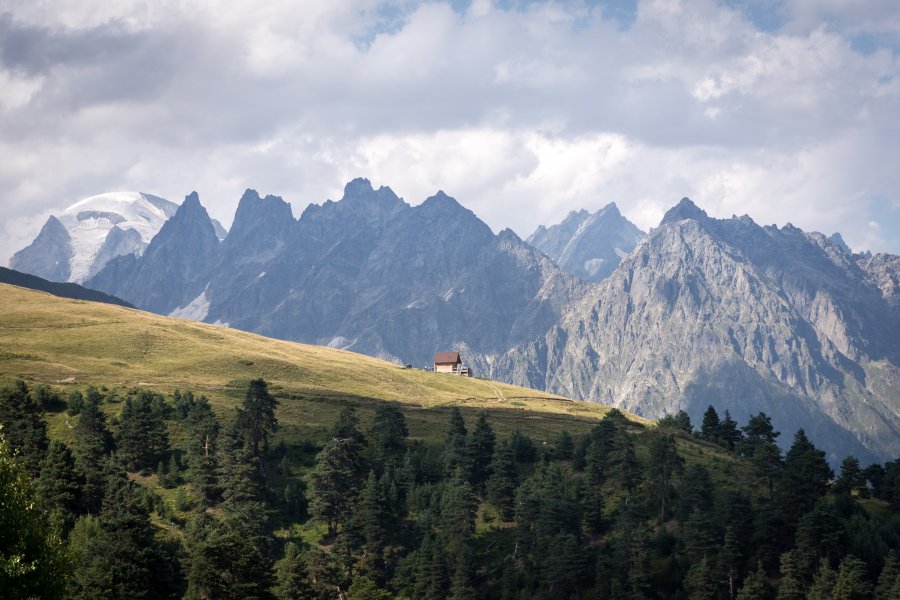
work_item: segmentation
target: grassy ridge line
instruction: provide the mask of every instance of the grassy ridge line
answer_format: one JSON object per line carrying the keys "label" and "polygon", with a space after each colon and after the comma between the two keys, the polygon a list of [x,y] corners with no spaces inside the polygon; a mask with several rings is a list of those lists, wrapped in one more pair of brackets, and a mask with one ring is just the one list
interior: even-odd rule
{"label": "grassy ridge line", "polygon": [[457,406],[488,409],[493,413],[518,411],[516,418],[595,421],[610,410],[606,406],[569,400],[538,391],[500,383],[400,368],[381,360],[341,350],[277,340],[232,329],[166,317],[115,306],[61,298],[0,283],[0,376],[22,378],[59,387],[94,385],[124,387],[143,386],[167,393],[178,387],[206,394],[219,410],[229,414],[240,401],[247,380],[263,376],[283,400],[279,416],[283,423],[317,429],[317,412],[333,413],[327,405],[346,399],[366,403],[373,399],[400,403],[409,409]]}

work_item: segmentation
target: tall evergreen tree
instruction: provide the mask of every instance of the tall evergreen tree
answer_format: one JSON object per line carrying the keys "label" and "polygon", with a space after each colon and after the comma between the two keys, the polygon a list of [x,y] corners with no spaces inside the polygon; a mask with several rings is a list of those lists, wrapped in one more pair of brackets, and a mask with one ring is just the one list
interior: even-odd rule
{"label": "tall evergreen tree", "polygon": [[406,438],[409,434],[406,421],[402,412],[396,407],[385,403],[377,405],[372,426],[369,436],[369,440],[376,465],[381,473],[388,466],[399,467],[406,452]]}
{"label": "tall evergreen tree", "polygon": [[851,455],[846,457],[841,464],[840,475],[834,484],[833,488],[836,493],[850,495],[855,492],[859,492],[865,488],[865,481],[859,461],[857,458]]}
{"label": "tall evergreen tree", "polygon": [[718,556],[719,571],[727,589],[729,600],[733,600],[737,592],[737,582],[741,572],[742,554],[739,543],[731,526],[727,526],[725,531],[724,542]]}
{"label": "tall evergreen tree", "polygon": [[274,590],[275,595],[278,600],[314,600],[315,596],[309,582],[309,575],[307,571],[305,561],[298,548],[293,542],[286,542],[283,558],[275,563],[275,570],[276,584]]}
{"label": "tall evergreen tree", "polygon": [[491,474],[487,484],[487,493],[488,499],[498,510],[503,520],[508,521],[513,518],[515,493],[518,483],[518,475],[511,445],[508,440],[502,440],[496,450],[491,466]]}
{"label": "tall evergreen tree", "polygon": [[758,563],[757,570],[749,574],[745,580],[743,585],[737,596],[737,600],[769,600],[771,593],[768,583],[766,574],[763,568],[762,563]]}
{"label": "tall evergreen tree", "polygon": [[310,508],[313,515],[326,523],[329,536],[337,536],[338,528],[348,522],[352,507],[361,485],[358,472],[359,457],[355,455],[351,439],[331,438],[316,458],[316,466],[310,474],[309,490],[310,494]]}
{"label": "tall evergreen tree", "polygon": [[490,474],[490,466],[493,458],[496,436],[488,420],[486,411],[480,411],[468,446],[468,454],[471,464],[470,481],[477,490],[482,490]]}
{"label": "tall evergreen tree", "polygon": [[80,413],[78,421],[74,428],[75,443],[73,448],[78,468],[85,476],[83,495],[87,509],[91,511],[99,511],[106,483],[104,468],[107,457],[113,446],[112,437],[107,428],[105,415],[101,409],[99,393],[89,388],[87,397]]}
{"label": "tall evergreen tree", "polygon": [[630,436],[624,427],[618,427],[613,437],[611,450],[609,454],[610,476],[629,496],[633,491],[640,476],[640,466],[635,455],[634,444]]}
{"label": "tall evergreen tree", "polygon": [[369,474],[368,478],[359,495],[357,505],[352,515],[351,524],[361,542],[361,550],[357,565],[359,572],[364,573],[378,583],[384,583],[387,575],[387,567],[384,556],[384,551],[392,525],[391,520],[391,515],[384,492],[383,485],[373,470]]}
{"label": "tall evergreen tree", "polygon": [[704,557],[693,564],[687,572],[684,579],[684,589],[687,591],[689,600],[715,600],[717,596],[717,584],[715,574],[708,558]]}
{"label": "tall evergreen tree", "polygon": [[699,434],[700,439],[716,443],[720,443],[720,419],[717,412],[711,404],[705,412],[703,417]]}
{"label": "tall evergreen tree", "polygon": [[37,477],[40,470],[40,463],[48,447],[47,427],[43,415],[44,410],[40,403],[35,400],[24,381],[18,380],[13,384],[0,388],[0,420],[8,447],[14,451],[16,458],[32,477]]}
{"label": "tall evergreen tree", "polygon": [[553,457],[557,460],[569,460],[573,458],[574,450],[575,448],[574,439],[569,431],[564,430],[559,432],[554,441],[554,446]]}
{"label": "tall evergreen tree", "polygon": [[854,556],[847,554],[840,563],[832,594],[832,600],[868,600],[872,593],[872,584],[868,579],[866,563]]}
{"label": "tall evergreen tree", "polygon": [[836,581],[836,574],[831,568],[828,560],[823,558],[820,563],[806,596],[807,600],[833,600],[832,594]]}
{"label": "tall evergreen tree", "polygon": [[780,565],[781,579],[779,585],[777,596],[777,600],[803,600],[806,596],[804,589],[800,567],[798,563],[796,555],[792,550],[781,555]]}
{"label": "tall evergreen tree", "polygon": [[262,378],[253,380],[249,384],[242,408],[238,410],[235,426],[255,456],[260,456],[261,452],[267,452],[269,447],[269,436],[277,429],[278,421],[274,413],[279,401],[269,393],[267,384]]}
{"label": "tall evergreen tree", "polygon": [[471,462],[467,440],[468,431],[459,408],[454,406],[451,410],[446,436],[444,452],[444,471],[445,477],[453,477],[458,468],[462,470],[466,477],[470,476]]}
{"label": "tall evergreen tree", "polygon": [[758,477],[764,481],[770,498],[774,498],[774,485],[780,474],[782,466],[781,452],[775,441],[780,436],[780,432],[775,431],[771,423],[771,418],[764,413],[760,412],[756,415],[752,416],[743,430],[745,438],[741,443],[738,450],[741,455],[749,459]]}
{"label": "tall evergreen tree", "polygon": [[824,451],[817,449],[807,437],[803,429],[799,429],[795,435],[794,441],[785,458],[782,474],[782,484],[779,489],[778,505],[788,523],[794,524],[803,515],[812,509],[818,499],[825,495],[833,473],[826,460]]}
{"label": "tall evergreen tree", "polygon": [[168,451],[168,433],[165,421],[164,402],[162,396],[147,390],[141,390],[137,394],[126,397],[119,421],[116,438],[119,457],[125,461],[130,470],[148,470],[162,461]]}
{"label": "tall evergreen tree", "polygon": [[683,471],[684,459],[678,454],[674,436],[671,432],[662,431],[653,435],[650,441],[650,452],[648,468],[653,489],[659,505],[659,522],[663,523],[666,519],[672,490],[672,481],[675,476]]}
{"label": "tall evergreen tree", "polygon": [[695,507],[703,511],[710,511],[713,507],[713,492],[714,488],[709,471],[702,464],[694,463],[685,468],[681,477],[678,487],[678,499],[676,513],[677,518],[683,521],[689,517]]}
{"label": "tall evergreen tree", "polygon": [[896,550],[893,549],[888,552],[874,591],[874,596],[875,600],[890,600],[892,589],[900,579],[900,563]]}
{"label": "tall evergreen tree", "polygon": [[187,466],[187,480],[206,503],[210,503],[216,498],[218,491],[218,471],[219,467],[218,444],[220,425],[205,396],[201,396],[197,399],[188,391],[185,395],[179,397],[181,401],[179,410],[183,413],[186,426],[188,430],[188,439],[185,451]]}
{"label": "tall evergreen tree", "polygon": [[49,451],[41,464],[41,474],[35,483],[35,491],[44,508],[50,512],[52,522],[59,527],[61,533],[67,533],[74,524],[76,516],[83,511],[82,494],[84,479],[80,472],[76,471],[74,458],[69,448],[63,443],[55,440],[50,443]]}

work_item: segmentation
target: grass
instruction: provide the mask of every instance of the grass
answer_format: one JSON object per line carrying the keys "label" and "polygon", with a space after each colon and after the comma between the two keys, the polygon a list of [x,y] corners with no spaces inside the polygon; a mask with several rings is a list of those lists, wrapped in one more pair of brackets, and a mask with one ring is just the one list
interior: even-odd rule
{"label": "grass", "polygon": [[[578,402],[543,392],[477,378],[466,378],[408,369],[370,357],[339,350],[271,339],[232,329],[166,317],[110,305],[59,298],[41,292],[0,284],[0,301],[4,308],[0,323],[0,379],[22,378],[32,383],[49,384],[63,393],[90,385],[105,386],[118,392],[139,386],[170,395],[176,388],[206,395],[220,416],[228,419],[241,402],[249,379],[263,377],[279,400],[278,418],[282,427],[275,442],[321,437],[330,427],[342,406],[348,403],[358,406],[363,426],[367,425],[378,402],[393,402],[405,412],[413,439],[437,440],[442,437],[450,406],[460,407],[468,418],[483,408],[501,435],[519,428],[541,442],[550,440],[564,428],[576,434],[586,430],[611,409],[602,405]],[[70,436],[65,413],[50,415],[51,433],[64,440]]]}

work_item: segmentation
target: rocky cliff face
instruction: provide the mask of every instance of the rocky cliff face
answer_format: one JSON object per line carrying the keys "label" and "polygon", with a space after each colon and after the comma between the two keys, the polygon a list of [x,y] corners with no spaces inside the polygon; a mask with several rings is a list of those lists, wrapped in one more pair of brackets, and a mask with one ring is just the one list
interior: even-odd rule
{"label": "rocky cliff face", "polygon": [[615,203],[611,203],[594,213],[583,210],[571,213],[560,223],[547,228],[541,226],[527,239],[528,243],[545,253],[567,272],[586,281],[598,282],[604,279],[612,273],[621,261],[637,244],[645,236],[643,232],[621,215]]}
{"label": "rocky cliff face", "polygon": [[896,290],[896,262],[887,258],[863,260],[821,234],[809,234],[789,225],[783,228],[757,226],[749,217],[715,220],[684,198],[621,264],[617,270],[573,309],[543,339],[516,348],[502,360],[499,369],[515,381],[571,396],[611,404],[653,418],[684,408],[697,420],[709,403],[731,411],[740,421],[763,409],[790,438],[794,430],[804,426],[817,442],[835,455],[853,453],[865,459],[896,456],[900,449],[900,315],[890,300]]}
{"label": "rocky cliff face", "polygon": [[71,237],[62,223],[56,217],[50,216],[44,225],[35,240],[27,247],[16,253],[9,262],[12,269],[51,281],[61,282],[68,281],[71,271],[70,262],[74,254]]}
{"label": "rocky cliff face", "polygon": [[126,300],[143,309],[162,314],[167,314],[179,307],[185,305],[202,293],[206,286],[219,252],[219,243],[214,226],[205,209],[201,206],[197,193],[188,195],[173,217],[167,221],[153,238],[143,255],[139,258],[130,253],[111,260],[103,270],[87,282],[87,287],[105,292]]}

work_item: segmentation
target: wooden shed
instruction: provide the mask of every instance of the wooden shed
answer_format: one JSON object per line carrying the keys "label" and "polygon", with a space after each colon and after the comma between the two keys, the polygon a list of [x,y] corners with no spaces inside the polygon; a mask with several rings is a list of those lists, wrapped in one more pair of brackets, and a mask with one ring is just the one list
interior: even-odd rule
{"label": "wooden shed", "polygon": [[441,373],[453,373],[458,374],[462,364],[459,352],[437,352],[434,356],[434,371]]}

